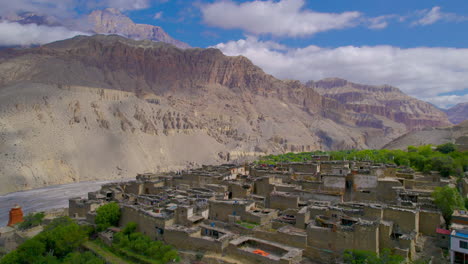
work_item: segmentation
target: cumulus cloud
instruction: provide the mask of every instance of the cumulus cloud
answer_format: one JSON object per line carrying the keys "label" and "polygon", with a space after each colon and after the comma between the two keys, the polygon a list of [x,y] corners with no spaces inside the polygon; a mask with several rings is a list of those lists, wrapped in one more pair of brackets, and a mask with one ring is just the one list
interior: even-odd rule
{"label": "cumulus cloud", "polygon": [[5,22],[0,22],[0,46],[17,46],[38,45],[47,43],[72,37],[78,35],[86,35],[86,33],[75,31],[71,31],[63,27],[57,27],[39,26],[35,24],[30,24],[24,25],[17,23]]}
{"label": "cumulus cloud", "polygon": [[456,15],[458,14],[452,13],[442,12],[440,6],[436,6],[431,9],[422,10],[417,12],[417,14],[421,16],[418,20],[413,22],[412,25],[417,26],[415,25],[425,26],[433,24],[439,21],[456,22],[468,21],[468,17],[464,16]]}
{"label": "cumulus cloud", "polygon": [[268,73],[282,79],[296,79],[304,82],[310,80],[317,80],[329,77],[339,77],[355,82],[374,85],[389,84],[400,88],[408,94],[441,106],[445,106],[454,102],[466,99],[454,96],[438,97],[439,94],[448,93],[467,88],[468,80],[468,49],[442,48],[412,48],[406,49],[390,46],[364,46],[360,47],[346,46],[335,48],[324,48],[312,45],[304,48],[289,48],[272,41],[261,41],[254,37],[246,37],[248,38],[219,44],[215,46],[227,55],[243,55],[250,59],[257,65],[261,67]]}
{"label": "cumulus cloud", "polygon": [[329,13],[322,13],[304,9],[305,0],[282,0],[277,2],[272,0],[264,1],[256,1],[241,3],[236,3],[230,0],[225,1],[219,1],[209,4],[202,5],[201,10],[204,22],[209,25],[227,29],[241,29],[253,34],[270,34],[274,36],[288,36],[292,37],[309,36],[319,32],[355,26],[358,22],[357,20],[361,17],[361,13],[357,12]]}

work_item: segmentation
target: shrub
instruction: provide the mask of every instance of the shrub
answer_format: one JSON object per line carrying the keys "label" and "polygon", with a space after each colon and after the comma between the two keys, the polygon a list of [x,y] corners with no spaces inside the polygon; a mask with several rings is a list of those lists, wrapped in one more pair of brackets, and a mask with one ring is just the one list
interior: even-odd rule
{"label": "shrub", "polygon": [[97,215],[96,216],[95,222],[97,226],[97,230],[99,231],[103,231],[112,226],[117,226],[119,222],[121,213],[119,205],[115,202],[111,202],[100,207],[96,210]]}

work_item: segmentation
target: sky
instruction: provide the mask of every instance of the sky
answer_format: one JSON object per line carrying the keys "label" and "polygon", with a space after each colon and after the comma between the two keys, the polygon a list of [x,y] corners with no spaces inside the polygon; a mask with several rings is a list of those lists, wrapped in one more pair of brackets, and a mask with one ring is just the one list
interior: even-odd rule
{"label": "sky", "polygon": [[[296,79],[303,82],[331,77],[336,77],[359,83],[377,85],[387,84],[398,87],[407,94],[445,108],[461,102],[468,102],[468,1],[464,0],[320,0],[248,0],[244,1],[222,0],[101,0],[0,0],[0,15],[21,11],[32,11],[56,16],[66,20],[79,19],[94,9],[110,7],[117,8],[136,22],[160,26],[173,37],[196,47],[216,47],[229,56],[244,55],[266,72],[280,79]],[[27,28],[2,22],[0,26],[0,42],[15,41],[17,35],[57,40],[81,33],[60,28],[41,27]],[[26,34],[32,31],[37,34]]]}

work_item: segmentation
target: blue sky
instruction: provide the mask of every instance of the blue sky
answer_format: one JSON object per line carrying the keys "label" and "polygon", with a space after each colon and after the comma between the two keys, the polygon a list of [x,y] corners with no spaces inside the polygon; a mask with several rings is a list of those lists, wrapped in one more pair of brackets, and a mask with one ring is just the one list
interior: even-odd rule
{"label": "blue sky", "polygon": [[[311,44],[328,47],[336,47],[348,45],[391,45],[406,48],[423,46],[428,47],[450,47],[463,48],[468,46],[468,39],[467,35],[468,21],[438,21],[428,26],[415,26],[410,23],[417,19],[416,11],[429,10],[436,6],[440,6],[442,12],[468,17],[468,0],[451,0],[447,1],[433,0],[413,0],[409,1],[395,0],[326,0],[305,1],[304,10],[312,10],[317,12],[336,13],[351,11],[357,11],[368,17],[375,17],[392,14],[409,17],[403,22],[392,20],[386,28],[377,30],[361,26],[338,30],[332,30],[305,37],[274,37],[267,35],[261,35],[262,39],[272,39],[280,43],[293,47],[302,47]],[[153,1],[149,9],[127,11],[126,14],[136,22],[147,24],[159,25],[176,38],[197,47],[208,47],[218,43],[242,38],[246,32],[240,29],[224,29],[204,23],[202,14],[199,7],[215,1],[199,1],[188,4],[188,1],[170,0],[168,1]],[[153,19],[156,13],[161,13],[160,19]],[[253,2],[251,1],[234,1],[238,3]]]}
{"label": "blue sky", "polygon": [[[153,1],[150,8],[126,12],[136,22],[161,26],[174,37],[197,47],[215,46],[228,55],[244,55],[268,72],[280,78],[300,79],[301,81],[314,80],[326,77],[341,77],[353,81],[372,84],[388,84],[397,86],[410,95],[429,101],[441,107],[448,107],[460,102],[468,101],[468,85],[465,78],[460,79],[460,73],[468,74],[468,62],[460,62],[459,58],[466,58],[468,43],[468,0],[414,0],[410,1],[396,0],[354,0],[302,1],[298,0],[266,1],[199,1],[189,4],[185,1],[171,0],[167,1]],[[273,12],[270,17],[274,20],[288,20],[288,16],[301,17],[311,13],[318,14],[332,14],[358,13],[357,18],[334,28],[307,32],[302,34],[288,33],[275,33],[275,27],[262,29],[262,22],[266,28],[269,22],[253,18],[256,12],[248,12],[254,6],[247,6],[255,2],[266,4],[263,8],[284,5],[300,5],[299,10],[277,14],[272,10],[264,12]],[[315,71],[320,65],[309,65],[301,60],[296,53],[304,54],[307,48],[312,46],[324,49],[319,55],[328,52],[328,57],[358,53],[364,56],[387,57],[386,65],[378,65],[378,59],[373,61],[357,59],[343,67],[340,59],[327,59],[320,56],[326,65],[336,63],[336,68],[343,68],[330,70],[317,69],[321,73],[293,73],[284,67],[296,68],[294,63],[303,67],[296,67],[305,71]],[[373,71],[386,71],[390,68],[396,70],[383,76],[372,75]],[[211,13],[204,11],[220,3],[225,4]],[[235,19],[255,21],[250,25],[245,25]],[[278,67],[272,66],[287,61],[290,66]],[[360,49],[353,51],[342,49],[349,46]],[[314,51],[310,57],[310,61],[318,57]],[[381,51],[382,45],[392,49]],[[349,69],[361,68],[361,72]],[[370,69],[366,69],[362,64],[367,64]],[[251,31],[250,26],[259,28]],[[370,47],[366,51],[362,47]],[[303,56],[308,58],[309,52]]]}
{"label": "blue sky", "polygon": [[[304,82],[331,77],[337,77],[360,83],[377,85],[386,84],[396,86],[408,94],[442,107],[448,107],[468,100],[468,0],[462,0],[298,0],[200,0],[194,1],[172,0],[0,0],[3,10],[27,10],[70,18],[84,16],[92,10],[110,7],[117,8],[135,22],[160,26],[173,37],[196,47],[216,47],[227,55],[244,55],[266,72],[282,79],[296,79]],[[68,37],[76,32],[59,33]],[[0,22],[0,39],[2,35],[2,26]]]}

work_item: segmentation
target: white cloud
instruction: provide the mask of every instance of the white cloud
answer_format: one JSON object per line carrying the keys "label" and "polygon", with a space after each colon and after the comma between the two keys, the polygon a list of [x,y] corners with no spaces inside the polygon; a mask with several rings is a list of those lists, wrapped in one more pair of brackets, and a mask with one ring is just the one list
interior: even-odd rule
{"label": "white cloud", "polygon": [[304,82],[310,80],[317,80],[329,77],[339,77],[355,82],[374,85],[389,84],[400,88],[405,92],[420,99],[424,99],[440,106],[444,106],[458,100],[467,99],[451,96],[439,97],[438,94],[462,90],[468,87],[468,49],[442,48],[415,48],[405,49],[389,46],[364,46],[360,47],[348,46],[333,48],[323,48],[313,45],[303,48],[289,48],[272,41],[260,41],[253,36],[246,39],[219,44],[215,46],[228,55],[243,55],[250,59],[268,73],[282,79],[296,79]]}
{"label": "white cloud", "polygon": [[158,20],[162,18],[163,14],[163,12],[161,11],[154,14],[156,15],[153,16],[153,20],[154,19]]}
{"label": "white cloud", "polygon": [[464,16],[456,15],[458,14],[442,12],[440,6],[436,6],[431,9],[429,9],[423,10],[416,12],[422,17],[416,21],[413,22],[412,25],[417,25],[424,26],[433,24],[439,21],[459,22],[466,21],[468,20],[468,17]]}
{"label": "white cloud", "polygon": [[464,103],[468,102],[468,94],[464,95],[446,95],[433,97],[427,98],[423,98],[421,99],[433,103],[441,108],[445,108],[446,109],[451,107],[459,103]]}
{"label": "white cloud", "polygon": [[274,36],[289,36],[294,37],[305,36],[309,36],[319,32],[355,26],[358,22],[357,20],[361,17],[361,13],[357,12],[331,13],[325,13],[315,12],[311,10],[304,10],[304,0],[282,0],[277,2],[272,0],[247,2],[238,4],[230,0],[218,1],[211,4],[206,4],[201,6],[201,11],[203,16],[204,22],[209,25],[229,29],[241,29],[253,34],[270,34]]}
{"label": "white cloud", "polygon": [[77,0],[59,0],[61,1],[53,0],[13,0],[15,1],[7,0],[0,0],[0,15],[8,15],[19,12],[23,11],[34,12],[44,14],[57,16],[61,17],[70,15],[75,13],[72,8],[76,7]]}
{"label": "white cloud", "polygon": [[71,31],[63,27],[57,27],[39,26],[35,24],[22,25],[18,23],[4,22],[0,22],[0,46],[14,46],[19,45],[23,46],[30,45],[38,45],[47,43],[59,40],[70,38],[77,35],[86,35],[86,33],[75,31]]}
{"label": "white cloud", "polygon": [[406,18],[405,17],[394,14],[390,14],[392,15],[384,15],[367,19],[367,23],[369,28],[372,29],[382,29],[386,28],[391,20],[395,20],[399,22],[403,22]]}
{"label": "white cloud", "polygon": [[78,16],[75,10],[78,8],[84,10],[93,10],[99,8],[105,8],[110,7],[115,8],[121,11],[144,9],[150,7],[150,0],[12,0],[0,0],[0,15],[10,15],[15,13],[24,11],[31,12],[64,18],[70,18]]}
{"label": "white cloud", "polygon": [[110,7],[118,9],[121,11],[145,9],[150,7],[150,1],[148,0],[107,0],[102,3],[100,2],[102,1],[97,1],[101,6],[106,7]]}

